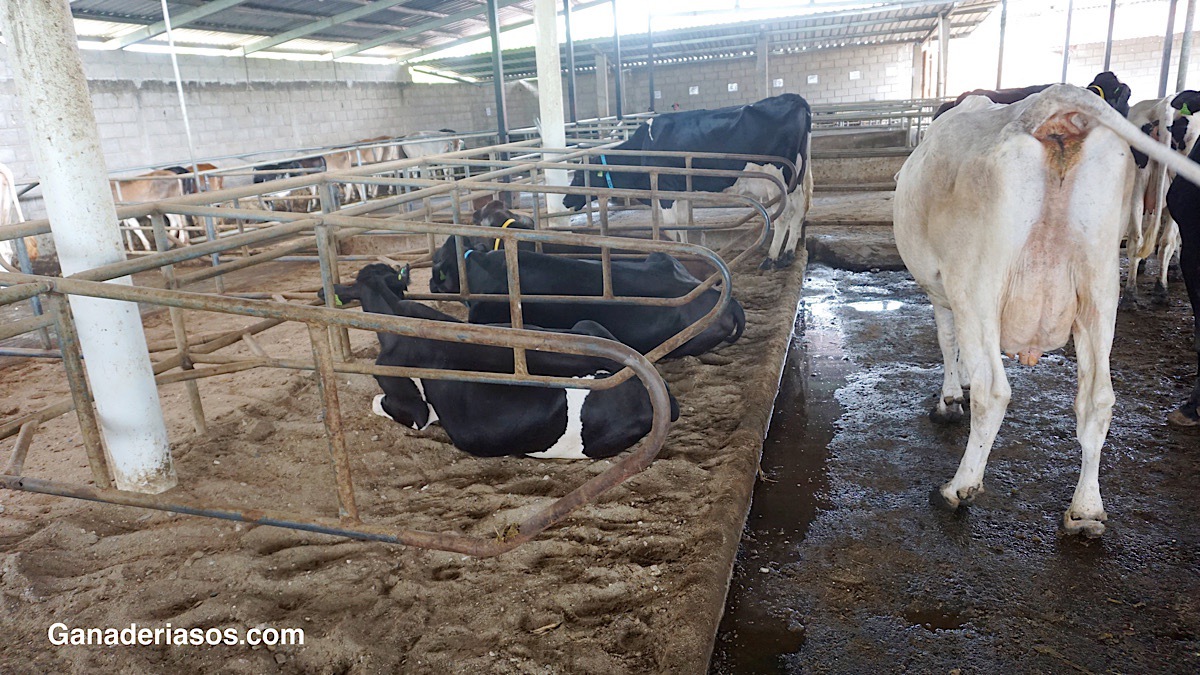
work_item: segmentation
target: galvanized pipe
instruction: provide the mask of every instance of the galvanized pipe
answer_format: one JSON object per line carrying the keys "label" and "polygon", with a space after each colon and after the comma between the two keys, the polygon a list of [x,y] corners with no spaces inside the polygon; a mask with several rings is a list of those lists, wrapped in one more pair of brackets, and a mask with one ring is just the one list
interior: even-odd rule
{"label": "galvanized pipe", "polygon": [[1110,0],[1109,17],[1106,36],[1103,66],[1104,71],[1110,71],[1113,35],[1115,23],[1117,0]]}
{"label": "galvanized pipe", "polygon": [[1177,5],[1177,0],[1170,0],[1168,10],[1167,25],[1164,40],[1162,57],[1160,67],[1160,77],[1158,97],[1162,98],[1166,96],[1174,34],[1174,24]]}
{"label": "galvanized pipe", "polygon": [[1196,0],[1188,0],[1185,16],[1185,21],[1178,64],[1176,86],[1176,92],[1185,91],[1193,38],[1193,31],[1196,6]]}

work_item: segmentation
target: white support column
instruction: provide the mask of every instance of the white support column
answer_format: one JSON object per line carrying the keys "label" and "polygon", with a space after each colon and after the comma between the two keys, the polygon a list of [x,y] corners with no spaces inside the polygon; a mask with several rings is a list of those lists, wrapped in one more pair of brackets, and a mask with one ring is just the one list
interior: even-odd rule
{"label": "white support column", "polygon": [[[41,176],[46,207],[64,276],[125,259],[94,113],[76,43],[77,39],[67,0],[8,0],[0,3],[0,22],[25,119],[29,138]],[[70,299],[112,476],[118,489],[157,494],[176,485],[167,436],[138,309],[134,303],[76,297]],[[127,276],[112,283],[132,284]]]}
{"label": "white support column", "polygon": [[608,76],[608,62],[607,57],[604,53],[595,52],[595,84],[597,104],[597,117],[601,118],[610,116]]}
{"label": "white support column", "polygon": [[[535,0],[534,24],[537,37],[536,50],[540,128],[543,146],[560,148],[566,146],[560,54],[557,33],[557,0]],[[564,170],[546,170],[544,179],[548,185],[569,185],[568,172]],[[550,214],[563,211],[563,195],[547,194],[547,209]],[[560,155],[544,155],[545,161],[557,161]]]}

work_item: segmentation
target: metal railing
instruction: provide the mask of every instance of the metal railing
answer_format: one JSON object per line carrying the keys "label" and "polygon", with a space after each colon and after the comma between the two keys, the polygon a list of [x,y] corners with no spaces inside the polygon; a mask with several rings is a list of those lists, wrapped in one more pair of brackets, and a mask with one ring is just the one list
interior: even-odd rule
{"label": "metal railing", "polygon": [[[669,393],[652,363],[710,326],[731,303],[731,266],[765,242],[771,217],[765,205],[734,195],[542,185],[539,172],[560,167],[564,162],[523,161],[543,151],[527,142],[495,147],[496,154],[517,154],[517,159],[495,159],[484,172],[460,181],[386,176],[397,167],[364,167],[232,188],[117,209],[119,218],[150,217],[157,252],[60,278],[0,272],[0,305],[40,299],[50,312],[0,325],[0,339],[53,327],[72,396],[0,425],[0,440],[17,437],[0,479],[0,487],[452,551],[472,555],[497,555],[531,539],[582,505],[647,467],[659,453],[670,425]],[[608,389],[636,376],[649,393],[654,416],[649,434],[611,467],[520,522],[508,524],[499,537],[485,538],[396,527],[365,521],[358,508],[342,423],[336,375],[341,373],[424,378],[562,388]],[[168,496],[139,494],[112,489],[67,298],[73,295],[136,302],[167,310],[174,339],[149,346],[158,384],[184,383],[196,431],[204,433],[206,422],[197,380],[263,367],[316,372],[340,512],[337,518],[179,501]],[[340,281],[338,243],[368,231],[424,236],[428,245],[401,254],[418,262],[432,253],[436,237],[458,237],[460,266],[463,236],[499,239],[507,256],[508,295],[472,293],[461,268],[462,291],[457,295],[407,294],[411,299],[488,299],[509,301],[512,328],[433,321],[336,309],[333,285]],[[523,329],[522,305],[539,302],[598,302],[650,306],[681,306],[711,288],[721,293],[711,311],[643,356],[624,345],[597,338]],[[607,222],[606,201],[613,199],[680,199],[746,208],[761,219],[761,225],[740,226],[750,240],[728,263],[717,253],[692,244],[655,240],[663,229],[650,225],[654,239],[612,236],[622,228]],[[385,366],[357,361],[350,350],[349,330],[361,330],[512,349],[513,372],[485,372]],[[604,293],[595,297],[533,295],[520,292],[520,243],[589,245],[600,249]],[[611,263],[615,257],[661,252],[701,263],[712,270],[692,292],[677,298],[619,295],[613,291]],[[22,475],[38,427],[72,410],[76,411],[94,485],[74,485]],[[197,293],[183,290],[190,285],[315,248],[325,302],[319,307],[313,289],[225,294]],[[462,224],[464,198],[477,193],[529,195],[537,230],[485,228]],[[596,194],[601,199],[599,235],[550,230],[541,201],[551,194]],[[524,355],[529,350],[604,358],[620,366],[612,376],[593,380],[531,374]],[[316,185],[323,212],[305,215],[219,205],[252,200],[258,192]],[[213,217],[239,221],[244,231],[188,246],[177,246],[167,235],[167,216]],[[273,357],[255,336],[287,322],[306,325],[313,355],[311,359]],[[252,326],[197,336],[188,332],[186,311],[202,311],[257,318]],[[338,187],[349,182],[401,187],[411,191],[349,206],[338,204]],[[104,281],[155,270],[162,274],[166,288],[111,284]],[[46,220],[0,227],[0,241],[47,232]],[[177,264],[208,257],[211,267],[180,274]],[[403,166],[459,161],[471,150]],[[245,344],[251,356],[220,355],[222,349]],[[681,171],[662,167],[645,167],[653,177]],[[726,175],[716,170],[692,169],[694,175]],[[437,215],[449,215],[451,223],[429,222]],[[264,248],[252,254],[233,255],[252,246]]]}

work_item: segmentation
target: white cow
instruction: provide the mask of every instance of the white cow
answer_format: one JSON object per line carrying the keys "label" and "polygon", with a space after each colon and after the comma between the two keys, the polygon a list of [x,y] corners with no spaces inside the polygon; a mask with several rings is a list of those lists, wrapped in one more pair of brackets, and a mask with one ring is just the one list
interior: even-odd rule
{"label": "white cow", "polygon": [[1000,352],[1017,353],[1022,364],[1034,365],[1043,352],[1061,347],[1073,334],[1078,362],[1077,435],[1082,446],[1082,471],[1063,524],[1065,531],[1099,537],[1106,519],[1098,483],[1099,454],[1109,427],[1114,397],[1108,365],[1119,293],[1119,247],[1130,199],[1131,145],[1188,176],[1200,177],[1197,167],[1139,131],[1099,98],[1077,87],[1058,85],[1007,107],[973,96],[929,126],[928,133],[898,174],[894,213],[896,243],[909,270],[931,298],[945,367],[944,381],[934,417],[948,421],[962,416],[963,385],[969,383],[971,424],[968,445],[955,476],[937,492],[951,508],[968,503],[981,491],[986,462],[1011,396]]}
{"label": "white cow", "polygon": [[[1126,236],[1126,247],[1129,264],[1126,280],[1126,293],[1129,298],[1137,297],[1137,271],[1142,261],[1153,255],[1157,248],[1161,262],[1159,276],[1155,289],[1158,296],[1165,297],[1169,264],[1181,245],[1178,227],[1166,209],[1164,196],[1173,176],[1160,161],[1149,160],[1144,167],[1137,168],[1134,174],[1130,214]],[[1168,145],[1171,141],[1170,129],[1182,116],[1171,105],[1174,96],[1143,101],[1131,106],[1128,119],[1135,126],[1140,128],[1158,142]],[[1183,139],[1183,147],[1179,150],[1186,156],[1200,135],[1200,124],[1189,124]]]}
{"label": "white cow", "polygon": [[[448,130],[420,131],[409,134],[403,137],[404,143],[401,147],[406,157],[412,159],[416,159],[459,151],[465,149],[465,140],[447,137],[458,132]],[[447,177],[452,177],[452,169],[440,168],[431,171],[423,166],[421,172],[423,177],[435,177],[439,172]]]}

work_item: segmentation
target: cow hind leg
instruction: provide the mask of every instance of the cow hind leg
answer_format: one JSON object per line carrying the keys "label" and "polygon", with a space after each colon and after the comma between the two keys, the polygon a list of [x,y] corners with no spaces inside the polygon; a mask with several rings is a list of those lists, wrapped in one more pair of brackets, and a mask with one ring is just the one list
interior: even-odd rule
{"label": "cow hind leg", "polygon": [[769,269],[777,264],[787,236],[787,223],[785,219],[786,213],[781,213],[779,218],[772,224],[773,228],[773,234],[767,257],[760,266],[760,269]]}
{"label": "cow hind leg", "polygon": [[[1000,356],[998,329],[980,331],[960,344],[960,364],[966,364],[970,371],[972,396],[970,405],[971,423],[967,446],[954,477],[933,494],[934,501],[950,509],[972,503],[975,497],[983,492],[983,478],[987,460],[1011,397],[1011,391]],[[956,319],[962,326],[969,319],[960,315]]]}
{"label": "cow hind leg", "polygon": [[1167,304],[1169,299],[1168,286],[1168,273],[1173,259],[1179,250],[1180,244],[1178,225],[1169,217],[1164,225],[1162,234],[1159,243],[1160,268],[1158,278],[1156,282],[1152,297],[1156,304]]}
{"label": "cow hind leg", "polygon": [[1108,432],[1115,400],[1109,368],[1109,358],[1113,336],[1113,321],[1097,321],[1076,325],[1074,335],[1078,364],[1079,380],[1075,408],[1077,419],[1077,435],[1082,451],[1081,471],[1071,504],[1063,516],[1062,527],[1068,534],[1081,534],[1092,539],[1103,534],[1107,517],[1103,507],[1098,478],[1100,453]]}
{"label": "cow hind leg", "polygon": [[963,408],[965,401],[963,392],[958,349],[953,314],[950,309],[934,305],[934,314],[939,344],[941,349],[944,363],[944,375],[940,398],[930,414],[932,420],[937,423],[948,424],[961,421],[964,416]]}
{"label": "cow hind leg", "polygon": [[1180,258],[1180,265],[1194,315],[1194,348],[1197,354],[1197,374],[1195,387],[1189,397],[1182,406],[1168,415],[1168,422],[1173,426],[1184,428],[1200,428],[1200,232],[1189,232],[1187,237],[1183,242]]}

